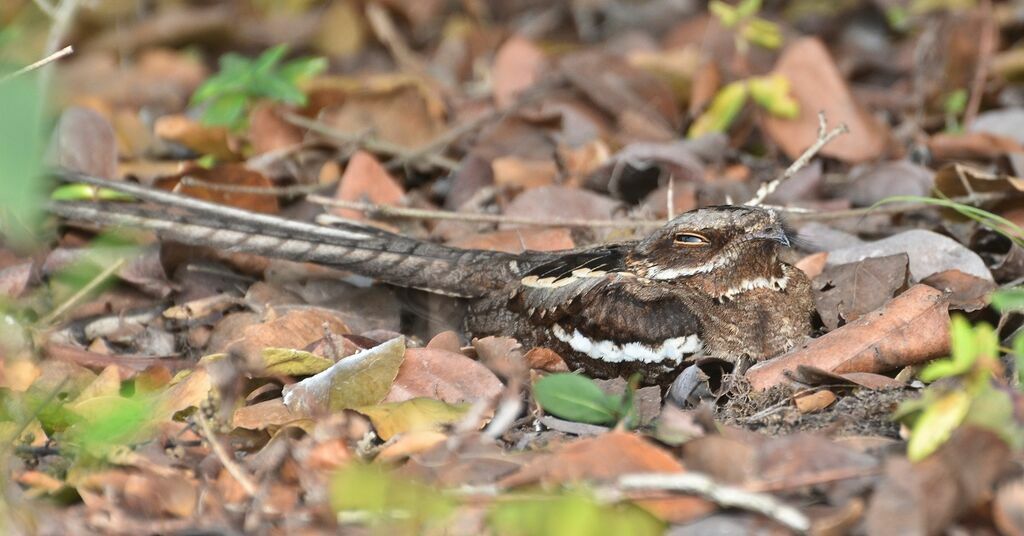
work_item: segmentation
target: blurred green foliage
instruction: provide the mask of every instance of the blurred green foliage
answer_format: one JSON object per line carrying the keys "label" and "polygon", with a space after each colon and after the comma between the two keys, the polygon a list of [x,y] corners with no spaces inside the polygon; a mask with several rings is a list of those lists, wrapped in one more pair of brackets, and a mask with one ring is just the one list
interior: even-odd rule
{"label": "blurred green foliage", "polygon": [[205,81],[194,93],[191,100],[194,105],[205,105],[201,119],[207,124],[225,126],[238,130],[246,125],[247,113],[258,100],[267,100],[295,105],[305,105],[306,97],[299,87],[300,83],[324,71],[327,66],[326,58],[308,57],[282,62],[289,49],[287,45],[282,44],[269,49],[256,58],[252,59],[233,53],[226,54],[220,58],[220,71]]}

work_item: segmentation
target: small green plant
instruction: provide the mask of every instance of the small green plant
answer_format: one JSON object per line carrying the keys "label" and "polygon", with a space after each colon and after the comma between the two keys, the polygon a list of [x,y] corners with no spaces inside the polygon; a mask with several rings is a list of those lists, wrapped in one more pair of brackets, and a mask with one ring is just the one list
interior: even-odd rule
{"label": "small green plant", "polygon": [[4,117],[0,124],[0,190],[3,194],[0,198],[0,233],[8,242],[21,246],[28,246],[36,242],[40,226],[43,220],[43,202],[48,189],[42,167],[45,134],[43,105],[36,76],[29,74],[3,80],[4,67],[0,66],[0,100],[4,108]]}
{"label": "small green plant", "polygon": [[633,402],[633,393],[638,382],[638,378],[631,379],[629,387],[624,395],[608,395],[594,381],[580,375],[568,373],[560,373],[547,376],[534,383],[534,396],[545,411],[557,417],[577,422],[601,425],[612,425],[624,420],[628,426],[636,419]]}
{"label": "small green plant", "polygon": [[966,108],[968,99],[968,94],[966,90],[961,88],[954,91],[947,96],[943,104],[945,115],[946,131],[950,133],[959,133],[964,131],[959,119],[963,114]]}
{"label": "small green plant", "polygon": [[[969,424],[984,427],[997,433],[1013,448],[1024,446],[1024,427],[1015,419],[1012,392],[996,380],[1002,371],[998,334],[992,326],[986,323],[972,324],[963,316],[954,316],[951,321],[951,354],[949,358],[933,362],[920,371],[919,378],[925,382],[950,381],[930,386],[919,399],[903,403],[893,416],[909,425],[911,432],[908,448],[908,458],[914,461],[923,459],[939,448],[960,425]],[[998,292],[992,296],[992,304],[1002,312],[1024,310],[1024,288]],[[1018,335],[1013,342],[1019,389],[1021,370],[1024,365],[1024,335]]]}
{"label": "small green plant", "polygon": [[742,0],[734,6],[718,0],[709,3],[709,10],[719,21],[724,27],[733,31],[737,49],[740,54],[746,55],[751,43],[769,49],[775,49],[782,45],[782,35],[779,27],[774,23],[757,16],[762,6],[762,0]]}
{"label": "small green plant", "polygon": [[692,139],[711,133],[728,131],[746,104],[749,99],[773,116],[789,119],[796,118],[800,112],[799,103],[789,95],[790,83],[785,76],[777,74],[760,77],[755,77],[730,83],[718,91],[707,110],[693,122],[687,134]]}
{"label": "small green plant", "polygon": [[192,105],[206,105],[202,115],[203,122],[210,125],[222,125],[237,130],[245,126],[247,113],[254,103],[262,99],[296,105],[305,105],[306,97],[299,87],[301,82],[324,71],[328,65],[326,59],[321,57],[308,57],[282,62],[288,51],[288,45],[279,45],[269,49],[253,60],[233,53],[225,54],[220,60],[220,72],[207,80],[192,96]]}

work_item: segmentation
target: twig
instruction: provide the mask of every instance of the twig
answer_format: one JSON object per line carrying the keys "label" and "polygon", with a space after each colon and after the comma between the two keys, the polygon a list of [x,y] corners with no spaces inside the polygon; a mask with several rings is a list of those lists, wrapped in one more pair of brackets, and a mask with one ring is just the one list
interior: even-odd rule
{"label": "twig", "polygon": [[6,82],[14,78],[35,70],[69,55],[74,52],[73,47],[69,45],[58,51],[44,58],[13,72],[0,77],[0,83]]}
{"label": "twig", "polygon": [[[283,118],[288,122],[339,142],[356,144],[372,152],[389,156],[407,159],[411,153],[408,149],[393,143],[366,136],[347,133],[331,127],[323,122],[309,119],[300,115],[292,113],[284,113]],[[421,158],[424,162],[448,171],[452,171],[458,167],[458,162],[440,155],[426,154]]]}
{"label": "twig", "polygon": [[199,179],[187,175],[181,178],[180,183],[185,186],[197,186],[211,190],[258,195],[289,197],[293,196],[308,195],[335,186],[338,181],[321,184],[314,184],[283,186],[257,186],[216,183]]}
{"label": "twig", "polygon": [[[665,224],[663,220],[602,220],[558,219],[544,220],[528,218],[518,218],[495,214],[467,213],[441,210],[419,209],[339,200],[317,195],[309,195],[306,199],[312,203],[360,211],[369,215],[377,217],[430,220],[451,220],[467,222],[556,227],[605,227],[620,228],[659,227]],[[326,215],[318,218],[321,222],[329,224],[334,217]]]}
{"label": "twig", "polygon": [[802,533],[810,530],[810,521],[807,516],[794,507],[789,506],[768,494],[758,493],[716,483],[709,476],[694,472],[683,473],[650,473],[621,475],[617,482],[617,486],[605,490],[611,492],[610,496],[614,497],[626,491],[668,491],[695,494],[702,496],[721,506],[743,509],[761,514],[781,524],[794,531]]}
{"label": "twig", "polygon": [[815,155],[826,145],[839,135],[850,132],[848,127],[844,122],[831,131],[827,131],[827,123],[824,112],[818,112],[819,125],[816,141],[789,166],[781,176],[767,183],[762,184],[752,199],[744,204],[751,206],[759,205],[778,188],[780,184],[789,179],[806,166]]}
{"label": "twig", "polygon": [[53,19],[56,15],[56,11],[55,7],[45,0],[33,0],[37,7],[49,17]]}
{"label": "twig", "polygon": [[[61,0],[55,9],[52,16],[53,23],[48,34],[45,51],[48,55],[58,52],[61,42],[65,39],[80,5],[80,0]],[[52,62],[46,64],[40,72],[39,83],[41,98],[41,102],[47,102],[49,89],[51,85],[52,73]]]}
{"label": "twig", "polygon": [[43,326],[51,325],[55,321],[62,316],[69,310],[77,305],[124,265],[126,260],[122,258],[115,261],[47,315],[38,321],[38,325]]}
{"label": "twig", "polygon": [[243,489],[250,498],[255,497],[259,491],[257,485],[249,474],[235,462],[215,435],[209,422],[204,415],[202,409],[196,412],[197,421],[205,437],[211,448],[228,473],[241,485]]}

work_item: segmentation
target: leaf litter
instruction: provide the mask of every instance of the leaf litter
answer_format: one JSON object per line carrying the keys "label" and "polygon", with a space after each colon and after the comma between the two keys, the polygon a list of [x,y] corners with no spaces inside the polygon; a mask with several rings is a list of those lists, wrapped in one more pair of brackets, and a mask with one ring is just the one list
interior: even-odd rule
{"label": "leaf litter", "polygon": [[[423,239],[497,251],[554,250],[633,238],[663,218],[696,207],[752,199],[822,137],[818,113],[850,130],[823,145],[768,198],[806,239],[789,258],[815,281],[816,333],[796,348],[735,378],[721,361],[700,360],[680,400],[625,378],[595,381],[573,373],[552,348],[522,348],[511,338],[468,339],[457,329],[463,310],[445,299],[389,288],[339,270],[163,243],[142,232],[112,240],[91,227],[40,219],[42,184],[0,183],[20,197],[4,209],[5,240],[0,248],[0,438],[6,488],[0,522],[6,531],[137,533],[224,530],[250,533],[335,532],[358,528],[405,533],[635,533],[808,530],[819,534],[1021,530],[1019,466],[1024,436],[1020,419],[1021,321],[1008,293],[1024,277],[1018,112],[1020,15],[1007,2],[836,3],[809,14],[796,3],[711,2],[707,7],[654,0],[529,6],[523,3],[368,2],[277,6],[168,4],[129,12],[113,5],[90,6],[69,35],[77,52],[55,67],[53,119],[42,121],[31,77],[0,83],[5,102],[24,103],[0,133],[20,154],[0,151],[2,177],[36,177],[41,163],[95,176],[133,181],[238,208],[312,222],[327,211]],[[55,189],[54,200],[124,202],[116,193],[73,184]],[[0,56],[24,66],[41,56],[0,42]],[[19,32],[49,32],[45,17],[19,17]],[[42,155],[44,125],[54,125],[49,151]],[[15,12],[38,11],[40,3],[15,2]]]}

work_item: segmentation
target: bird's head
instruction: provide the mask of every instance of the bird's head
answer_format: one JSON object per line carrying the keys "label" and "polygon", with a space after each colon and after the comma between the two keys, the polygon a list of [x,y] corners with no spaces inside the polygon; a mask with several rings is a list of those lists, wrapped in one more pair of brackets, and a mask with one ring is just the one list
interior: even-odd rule
{"label": "bird's head", "polygon": [[678,216],[637,244],[628,261],[637,274],[653,280],[672,280],[716,273],[726,270],[749,272],[773,271],[778,268],[777,251],[780,246],[787,247],[791,245],[791,232],[786,229],[777,213],[771,210],[756,207],[723,205],[697,209]]}

